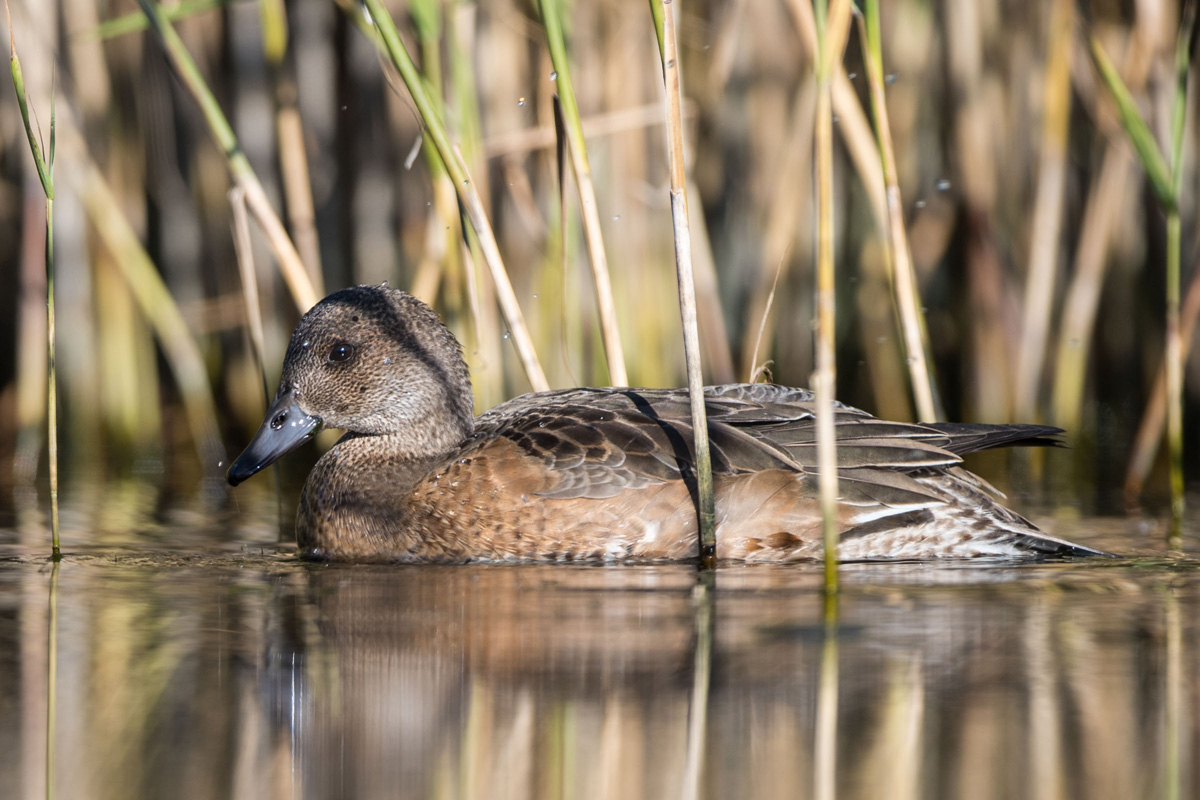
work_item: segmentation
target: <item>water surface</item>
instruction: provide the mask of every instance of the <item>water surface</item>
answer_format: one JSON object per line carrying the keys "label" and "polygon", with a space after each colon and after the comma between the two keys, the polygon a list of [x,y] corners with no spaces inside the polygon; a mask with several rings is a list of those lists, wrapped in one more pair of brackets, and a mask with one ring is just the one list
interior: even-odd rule
{"label": "water surface", "polygon": [[[809,797],[829,778],[841,797],[1191,797],[1197,795],[1200,562],[1162,548],[1157,526],[1124,519],[1038,520],[1059,535],[1137,556],[1133,558],[1051,563],[846,564],[836,625],[824,624],[819,566],[725,564],[705,583],[691,566],[327,566],[300,562],[275,541],[270,493],[253,494],[224,516],[200,513],[201,504],[121,505],[121,487],[109,486],[64,512],[67,556],[56,571],[46,562],[36,497],[20,497],[0,529],[0,783],[5,797],[45,797],[48,757],[54,797],[78,798]],[[46,736],[48,699],[54,699],[53,736]]]}

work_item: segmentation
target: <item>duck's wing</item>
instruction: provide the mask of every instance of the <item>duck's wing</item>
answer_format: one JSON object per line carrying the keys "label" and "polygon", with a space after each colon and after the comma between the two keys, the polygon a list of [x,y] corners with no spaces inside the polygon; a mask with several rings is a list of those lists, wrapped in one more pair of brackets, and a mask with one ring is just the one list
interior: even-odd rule
{"label": "duck's wing", "polygon": [[[498,407],[477,419],[477,439],[482,443],[502,439],[517,445],[527,458],[554,478],[539,494],[557,498],[606,498],[624,491],[676,480],[691,481],[694,461],[690,406],[684,390],[579,389],[525,395]],[[1028,433],[1000,441],[1002,434],[989,433],[994,426],[931,426],[883,421],[850,406],[836,405],[835,420],[843,503],[900,506],[939,500],[911,476],[922,470],[948,468],[962,461],[958,453],[1028,438]],[[777,470],[816,474],[816,426],[813,394],[805,390],[761,384],[736,384],[705,389],[714,475],[719,477]],[[1053,429],[1036,429],[1035,437]]]}

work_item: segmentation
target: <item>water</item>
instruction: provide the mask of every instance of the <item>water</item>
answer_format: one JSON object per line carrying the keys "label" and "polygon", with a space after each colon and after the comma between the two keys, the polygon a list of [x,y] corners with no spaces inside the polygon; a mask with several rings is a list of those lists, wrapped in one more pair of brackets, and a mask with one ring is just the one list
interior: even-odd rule
{"label": "water", "polygon": [[[1037,564],[847,564],[837,626],[824,625],[818,566],[722,565],[706,589],[691,566],[325,566],[299,562],[274,541],[272,495],[263,487],[242,494],[228,513],[208,514],[194,497],[136,504],[147,493],[109,485],[64,510],[64,560],[56,571],[45,561],[35,497],[19,495],[13,515],[0,511],[0,782],[6,797],[45,797],[47,755],[52,759],[53,796],[74,798],[447,797],[810,797],[822,775],[833,775],[838,797],[1191,797],[1197,795],[1200,561],[1165,555],[1155,528],[1124,520],[1041,521],[1055,533],[1139,556],[1129,559]],[[54,732],[47,746],[47,699],[55,700]]]}

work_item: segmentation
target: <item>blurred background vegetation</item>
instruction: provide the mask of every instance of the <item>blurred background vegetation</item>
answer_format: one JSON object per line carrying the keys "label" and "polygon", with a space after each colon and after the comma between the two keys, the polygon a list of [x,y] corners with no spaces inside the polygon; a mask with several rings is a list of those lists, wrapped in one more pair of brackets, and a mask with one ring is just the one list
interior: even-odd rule
{"label": "blurred background vegetation", "polygon": [[[940,397],[949,420],[1046,422],[1067,428],[1074,449],[1055,458],[1052,482],[1084,509],[1119,509],[1138,425],[1150,408],[1164,348],[1164,221],[1088,52],[1088,35],[1100,38],[1166,151],[1180,10],[1174,1],[893,0],[882,4],[884,78],[899,182]],[[52,79],[57,95],[56,227],[59,403],[64,473],[161,474],[179,486],[216,476],[261,420],[267,392],[251,337],[233,230],[239,207],[229,166],[134,0],[11,0],[14,34],[33,107],[47,127]],[[367,35],[353,0],[201,0],[180,5],[176,27],[291,237],[317,294],[356,283],[387,281],[433,303],[466,346],[480,410],[529,389],[486,269],[464,233],[453,185],[427,147],[409,93]],[[745,380],[761,371],[778,383],[807,385],[812,370],[814,253],[812,9],[802,0],[704,0],[679,4],[693,234],[707,383]],[[509,0],[387,2],[479,189],[551,387],[609,382],[575,188],[560,199],[553,111],[556,78],[536,6]],[[651,15],[643,0],[568,2],[563,14],[571,73],[585,132],[631,385],[683,385],[683,359],[674,274],[661,70]],[[911,391],[886,265],[884,192],[859,39],[854,32],[834,89],[838,279],[838,397],[884,417],[913,419]],[[34,481],[44,471],[46,366],[43,196],[11,89],[0,98],[0,484]],[[290,331],[302,312],[258,226],[250,225],[249,257],[262,314],[266,381],[272,392]],[[1187,104],[1181,204],[1185,335],[1198,314],[1196,101]],[[1187,363],[1185,419],[1200,412],[1199,354]],[[1151,502],[1166,496],[1162,454],[1145,485]],[[1200,448],[1187,448],[1189,473],[1200,470]]]}

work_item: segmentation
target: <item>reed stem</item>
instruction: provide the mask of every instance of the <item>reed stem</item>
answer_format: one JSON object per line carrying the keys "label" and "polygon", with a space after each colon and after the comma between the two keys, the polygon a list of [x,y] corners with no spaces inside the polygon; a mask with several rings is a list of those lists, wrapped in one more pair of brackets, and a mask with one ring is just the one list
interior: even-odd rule
{"label": "reed stem", "polygon": [[1185,504],[1183,461],[1183,409],[1184,381],[1183,346],[1180,328],[1180,299],[1181,223],[1179,207],[1182,196],[1183,172],[1183,146],[1186,115],[1187,81],[1190,68],[1193,32],[1197,15],[1197,0],[1190,0],[1184,6],[1176,48],[1176,79],[1170,119],[1172,180],[1171,186],[1174,203],[1168,210],[1166,227],[1167,237],[1167,321],[1166,348],[1167,370],[1169,466],[1171,495],[1171,519],[1169,529],[1169,541],[1176,550],[1180,548]]}
{"label": "reed stem", "polygon": [[828,10],[826,0],[817,0],[815,6],[818,40],[816,130],[815,135],[818,230],[816,292],[817,329],[816,368],[813,382],[816,395],[818,462],[818,481],[822,519],[825,590],[829,596],[839,591],[837,552],[839,538],[837,508],[838,488],[834,402],[836,389],[835,316],[836,307],[833,202],[833,133],[831,79],[844,47],[850,19],[850,4],[848,0],[835,0]]}
{"label": "reed stem", "polygon": [[[149,26],[149,20],[143,12],[137,11],[103,21],[85,34],[97,42],[144,30]],[[171,22],[189,18],[208,11],[226,6],[236,0],[182,0],[180,2],[163,10]]]}
{"label": "reed stem", "polygon": [[1074,6],[1072,0],[1055,0],[1052,8],[1047,52],[1042,131],[1036,195],[1032,212],[1032,230],[1024,299],[1024,317],[1019,348],[1013,406],[1018,419],[1033,421],[1038,415],[1038,402],[1049,332],[1060,248],[1060,235],[1064,211],[1070,110],[1070,63],[1074,26]]}
{"label": "reed stem", "polygon": [[496,239],[474,181],[470,179],[465,163],[451,143],[434,102],[426,91],[422,78],[399,35],[394,22],[380,0],[362,0],[385,49],[409,91],[424,126],[425,133],[435,146],[452,179],[467,216],[478,237],[480,249],[496,286],[498,299],[527,378],[535,391],[546,391],[549,385],[535,351],[530,333],[501,257]]}
{"label": "reed stem", "polygon": [[56,346],[54,291],[55,267],[53,245],[53,204],[55,195],[53,173],[56,151],[56,125],[53,81],[51,88],[51,106],[49,148],[44,157],[39,141],[40,134],[31,118],[22,70],[16,48],[9,5],[5,0],[5,9],[10,38],[10,71],[30,149],[45,197],[45,248],[44,252],[47,296],[47,415],[50,510],[52,542],[51,560],[57,564],[61,557],[59,529],[58,482],[58,455]]}
{"label": "reed stem", "polygon": [[47,197],[45,205],[46,211],[46,246],[47,308],[48,381],[48,443],[50,510],[52,541],[52,560],[57,563],[61,558],[59,521],[58,440],[57,407],[56,334],[54,293],[55,271],[53,248],[53,197]]}
{"label": "reed stem", "polygon": [[198,105],[208,125],[210,133],[225,159],[227,167],[235,182],[245,190],[247,204],[271,246],[281,273],[300,312],[305,312],[320,299],[295,246],[271,205],[269,199],[213,93],[205,81],[196,64],[172,25],[168,15],[162,6],[152,0],[137,0],[160,41],[179,78]]}
{"label": "reed stem", "polygon": [[[1171,515],[1167,538],[1173,547],[1179,547],[1185,508],[1183,462],[1183,344],[1180,327],[1180,293],[1181,225],[1179,206],[1182,194],[1184,133],[1186,117],[1187,78],[1190,69],[1192,37],[1197,15],[1197,0],[1188,0],[1183,9],[1175,56],[1176,79],[1170,119],[1171,159],[1169,165],[1128,89],[1095,35],[1090,36],[1091,53],[1097,68],[1116,105],[1122,123],[1166,215],[1166,334],[1165,363],[1169,479],[1171,502]],[[1142,435],[1147,427],[1143,425],[1126,485],[1127,494],[1133,481],[1134,471],[1146,449]]]}
{"label": "reed stem", "polygon": [[[1153,465],[1159,444],[1162,440],[1167,413],[1166,360],[1165,356],[1160,364],[1134,441],[1133,452],[1125,477],[1124,490],[1126,504],[1131,507],[1135,506],[1141,494],[1145,480]],[[1187,362],[1195,329],[1200,316],[1200,264],[1195,264],[1192,269],[1187,292],[1183,299],[1180,320],[1181,360]]]}
{"label": "reed stem", "polygon": [[907,363],[918,417],[921,421],[938,421],[944,417],[929,367],[929,342],[915,272],[910,255],[889,118],[887,113],[882,54],[879,0],[867,0],[861,30],[870,97],[886,192],[889,264],[902,330]]}
{"label": "reed stem", "polygon": [[1181,543],[1182,524],[1185,507],[1183,464],[1183,348],[1180,326],[1180,266],[1181,224],[1179,212],[1175,209],[1168,212],[1166,226],[1167,237],[1166,302],[1166,350],[1165,354],[1168,404],[1167,425],[1171,513],[1168,538],[1173,548],[1178,549]]}
{"label": "reed stem", "polygon": [[682,99],[676,27],[671,0],[651,0],[651,4],[660,1],[663,18],[662,51],[663,78],[666,86],[668,147],[671,187],[670,194],[674,237],[676,266],[695,451],[699,525],[699,551],[702,565],[706,568],[714,567],[716,557],[715,502],[700,353],[694,278],[692,267],[682,126]]}
{"label": "reed stem", "polygon": [[618,324],[606,252],[603,240],[593,178],[588,158],[582,124],[571,78],[561,15],[562,0],[538,0],[552,63],[556,73],[555,79],[565,121],[565,131],[581,207],[581,216],[592,270],[601,330],[611,383],[618,386],[627,386],[629,382]]}

